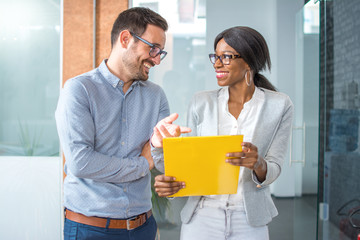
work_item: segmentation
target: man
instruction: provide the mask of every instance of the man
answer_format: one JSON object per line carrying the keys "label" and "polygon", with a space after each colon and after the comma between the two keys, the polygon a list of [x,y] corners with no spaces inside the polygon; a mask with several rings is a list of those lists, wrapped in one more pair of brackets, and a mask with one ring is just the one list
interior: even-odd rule
{"label": "man", "polygon": [[61,93],[56,112],[57,128],[66,161],[65,165],[64,196],[65,216],[64,239],[155,239],[157,226],[151,211],[150,171],[155,165],[151,156],[149,140],[158,121],[162,127],[170,124],[171,136],[178,136],[182,131],[179,126],[171,124],[177,117],[177,113],[169,116],[169,107],[163,90],[155,84],[147,81],[150,69],[159,64],[166,54],[163,50],[166,38],[165,33],[168,27],[166,20],[156,13],[146,8],[132,8],[121,13],[115,21],[111,34],[112,49],[108,60],[104,60],[98,68],[67,81]]}

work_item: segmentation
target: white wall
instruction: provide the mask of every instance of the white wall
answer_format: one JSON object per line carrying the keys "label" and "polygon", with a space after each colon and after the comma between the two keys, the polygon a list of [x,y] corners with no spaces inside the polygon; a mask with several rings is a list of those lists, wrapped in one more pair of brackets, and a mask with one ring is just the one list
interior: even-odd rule
{"label": "white wall", "polygon": [[62,218],[61,195],[62,157],[8,157],[4,156],[0,158],[0,190],[1,194],[0,201],[1,210],[0,227],[0,239],[13,240],[60,240],[62,236]]}
{"label": "white wall", "polygon": [[[206,37],[207,49],[208,53],[214,52],[213,45],[214,40],[217,34],[226,29],[235,26],[248,26],[253,28],[260,32],[264,37],[268,44],[273,65],[276,66],[277,57],[276,56],[277,43],[276,26],[276,0],[254,0],[250,1],[244,0],[226,0],[221,2],[221,4],[216,0],[208,0],[206,10],[207,26]],[[207,88],[212,89],[217,87],[217,83],[212,65],[209,63],[207,70],[207,78],[214,81],[207,80]],[[274,85],[277,85],[277,69],[275,66],[270,73],[264,73]]]}

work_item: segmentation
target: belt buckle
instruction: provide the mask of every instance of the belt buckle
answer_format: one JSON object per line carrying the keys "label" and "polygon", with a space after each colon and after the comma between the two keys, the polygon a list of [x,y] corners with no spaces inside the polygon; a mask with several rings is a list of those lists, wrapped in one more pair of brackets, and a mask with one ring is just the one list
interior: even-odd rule
{"label": "belt buckle", "polygon": [[137,227],[131,228],[130,223],[130,221],[132,221],[136,220],[136,219],[140,216],[135,216],[131,218],[126,220],[127,230],[132,230],[136,228]]}

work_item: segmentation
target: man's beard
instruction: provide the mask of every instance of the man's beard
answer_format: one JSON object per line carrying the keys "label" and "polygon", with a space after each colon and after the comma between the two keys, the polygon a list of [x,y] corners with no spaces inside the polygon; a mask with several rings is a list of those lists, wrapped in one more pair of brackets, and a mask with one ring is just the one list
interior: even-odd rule
{"label": "man's beard", "polygon": [[139,65],[138,61],[133,61],[134,57],[133,56],[125,55],[123,57],[123,61],[124,65],[127,70],[131,75],[131,80],[137,80],[146,81],[148,78],[148,74],[144,73],[144,64],[143,60]]}

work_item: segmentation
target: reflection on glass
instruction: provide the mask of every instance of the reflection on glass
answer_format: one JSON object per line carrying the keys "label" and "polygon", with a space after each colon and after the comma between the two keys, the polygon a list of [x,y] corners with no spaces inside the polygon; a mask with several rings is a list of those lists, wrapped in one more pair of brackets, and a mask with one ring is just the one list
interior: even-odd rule
{"label": "reflection on glass", "polygon": [[59,90],[60,19],[60,0],[43,1],[39,0],[15,0],[13,1],[0,1],[0,50],[1,54],[0,65],[0,156],[50,156],[59,154],[59,146],[54,117]]}

